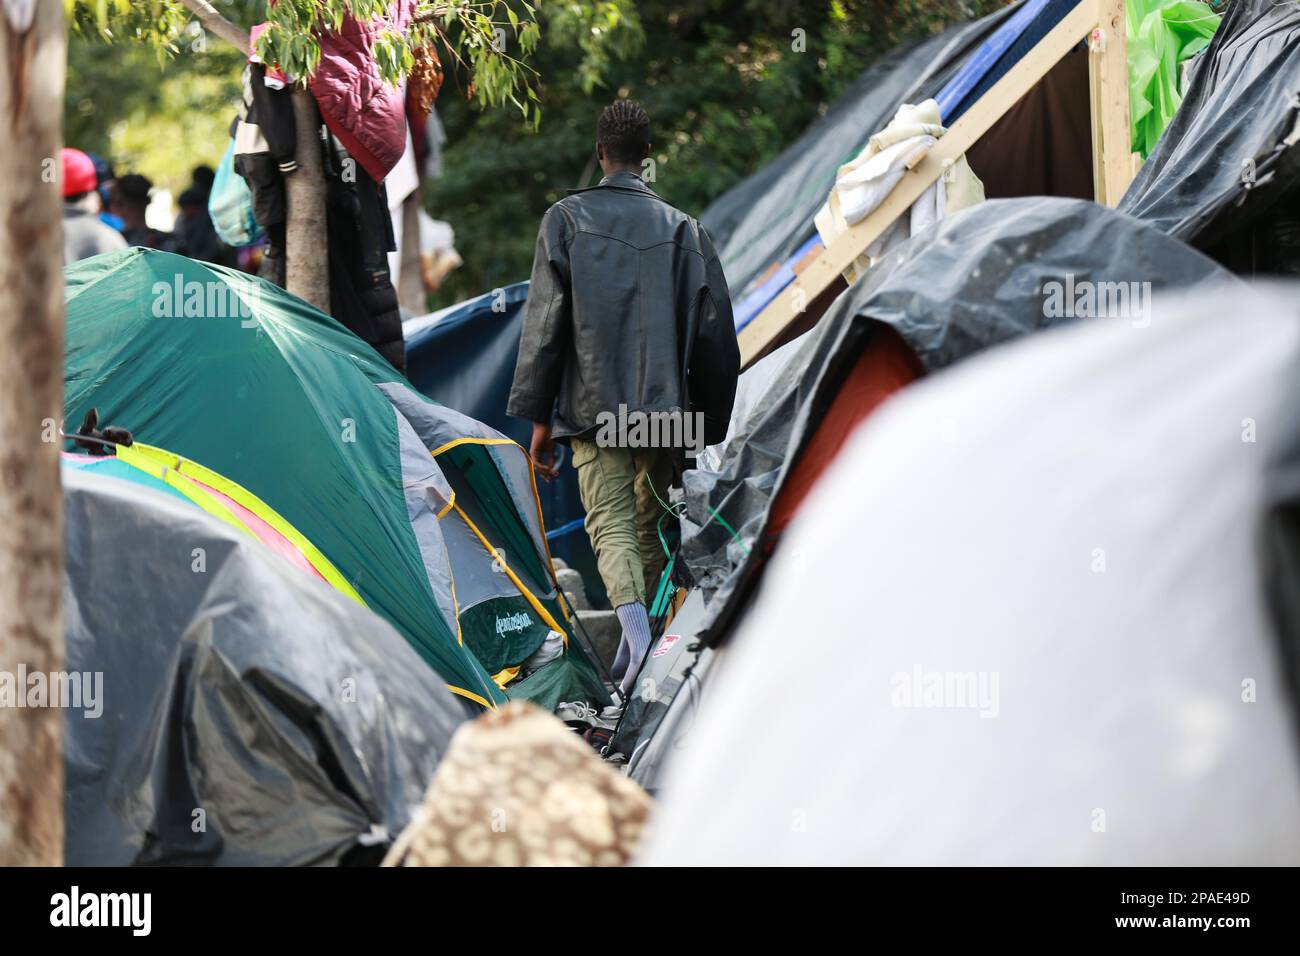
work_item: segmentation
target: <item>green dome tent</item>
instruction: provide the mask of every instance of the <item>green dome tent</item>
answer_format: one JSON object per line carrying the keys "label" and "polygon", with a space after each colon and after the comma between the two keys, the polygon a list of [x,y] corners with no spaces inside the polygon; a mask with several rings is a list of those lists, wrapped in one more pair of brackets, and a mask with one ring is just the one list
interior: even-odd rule
{"label": "green dome tent", "polygon": [[[604,702],[605,690],[571,633],[547,549],[531,466],[524,449],[480,423],[416,393],[377,353],[334,320],[276,286],[231,270],[165,253],[135,248],[82,260],[66,269],[67,328],[65,414],[72,423],[97,406],[102,420],[130,429],[137,438],[208,466],[248,489],[312,541],[368,606],[391,622],[457,694],[489,707],[516,696],[553,708],[562,698]],[[545,663],[539,651],[558,630],[565,650]]]}

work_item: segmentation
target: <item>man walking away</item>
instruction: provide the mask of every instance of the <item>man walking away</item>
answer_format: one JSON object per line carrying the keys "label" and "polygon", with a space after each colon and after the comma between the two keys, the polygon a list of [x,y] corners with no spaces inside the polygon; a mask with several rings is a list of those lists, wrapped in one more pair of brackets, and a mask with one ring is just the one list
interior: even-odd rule
{"label": "man walking away", "polygon": [[99,219],[98,181],[95,166],[90,157],[79,149],[63,148],[61,155],[62,174],[64,259],[65,265],[97,254],[126,248],[127,244],[122,235]]}
{"label": "man walking away", "polygon": [[586,515],[585,525],[623,634],[613,670],[626,695],[651,641],[647,606],[666,561],[657,533],[670,486],[678,480],[685,458],[685,447],[646,447],[631,428],[611,441],[606,425],[623,412],[629,421],[653,414],[685,417],[702,426],[704,444],[724,438],[735,394],[740,359],[727,286],[714,246],[700,223],[661,199],[638,174],[650,148],[650,121],[642,107],[621,99],[605,109],[598,120],[596,154],[605,176],[597,186],[574,191],[547,210],[541,224],[508,413],[534,422],[530,454],[544,477],[556,474],[554,441],[570,443]]}

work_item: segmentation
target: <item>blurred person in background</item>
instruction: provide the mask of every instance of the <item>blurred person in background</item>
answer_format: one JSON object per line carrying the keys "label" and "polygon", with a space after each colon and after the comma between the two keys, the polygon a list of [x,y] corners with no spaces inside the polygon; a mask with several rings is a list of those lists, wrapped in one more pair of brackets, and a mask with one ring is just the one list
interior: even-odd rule
{"label": "blurred person in background", "polygon": [[208,209],[208,196],[196,183],[182,192],[178,200],[179,212],[175,222],[174,234],[182,246],[185,254],[191,258],[225,266],[235,266],[238,261],[234,251],[221,240],[211,219]]}
{"label": "blurred person in background", "polygon": [[210,195],[215,179],[215,171],[204,163],[192,169],[190,186],[202,194],[205,203]]}
{"label": "blurred person in background", "polygon": [[99,219],[117,231],[121,231],[123,225],[121,219],[108,211],[112,188],[115,181],[115,174],[111,161],[92,153],[87,153],[95,168],[97,183],[97,192],[99,199]]}
{"label": "blurred person in background", "polygon": [[111,194],[110,211],[123,221],[122,234],[130,246],[139,246],[171,252],[184,252],[181,242],[174,234],[151,228],[146,221],[146,211],[149,205],[153,183],[141,174],[129,173],[116,180]]}
{"label": "blurred person in background", "polygon": [[128,244],[121,234],[99,219],[98,178],[94,162],[85,152],[65,147],[61,154],[63,210],[64,265],[99,254],[126,248]]}

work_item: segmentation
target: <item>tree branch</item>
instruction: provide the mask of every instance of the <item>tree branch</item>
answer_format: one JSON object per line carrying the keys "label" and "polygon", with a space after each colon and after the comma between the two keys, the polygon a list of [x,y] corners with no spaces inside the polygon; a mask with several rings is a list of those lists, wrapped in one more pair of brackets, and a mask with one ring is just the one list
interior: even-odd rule
{"label": "tree branch", "polygon": [[180,0],[180,3],[194,14],[206,29],[230,43],[246,55],[250,52],[249,34],[227,19],[206,0]]}

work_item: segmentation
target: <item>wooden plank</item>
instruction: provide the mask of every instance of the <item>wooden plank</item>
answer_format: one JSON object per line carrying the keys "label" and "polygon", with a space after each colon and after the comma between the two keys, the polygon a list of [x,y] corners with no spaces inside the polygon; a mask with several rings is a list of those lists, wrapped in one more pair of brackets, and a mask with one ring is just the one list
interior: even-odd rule
{"label": "wooden plank", "polygon": [[1131,126],[1127,67],[1125,7],[1124,0],[1099,0],[1097,31],[1101,34],[1100,50],[1089,56],[1097,58],[1097,100],[1100,110],[1102,179],[1104,186],[1104,199],[1099,195],[1097,200],[1112,208],[1118,205],[1133,178],[1131,151]]}
{"label": "wooden plank", "polygon": [[840,236],[738,334],[743,367],[747,367],[768,351],[786,327],[817,298],[819,294],[934,183],[950,163],[963,154],[1097,25],[1098,0],[1082,0],[1056,26],[952,126],[920,163],[908,172],[879,207]]}
{"label": "wooden plank", "polygon": [[1106,197],[1106,182],[1104,174],[1103,144],[1104,140],[1102,86],[1100,74],[1101,60],[1100,52],[1104,35],[1100,28],[1095,28],[1090,35],[1088,61],[1090,121],[1091,137],[1091,164],[1094,193],[1093,197],[1096,202],[1104,205]]}

